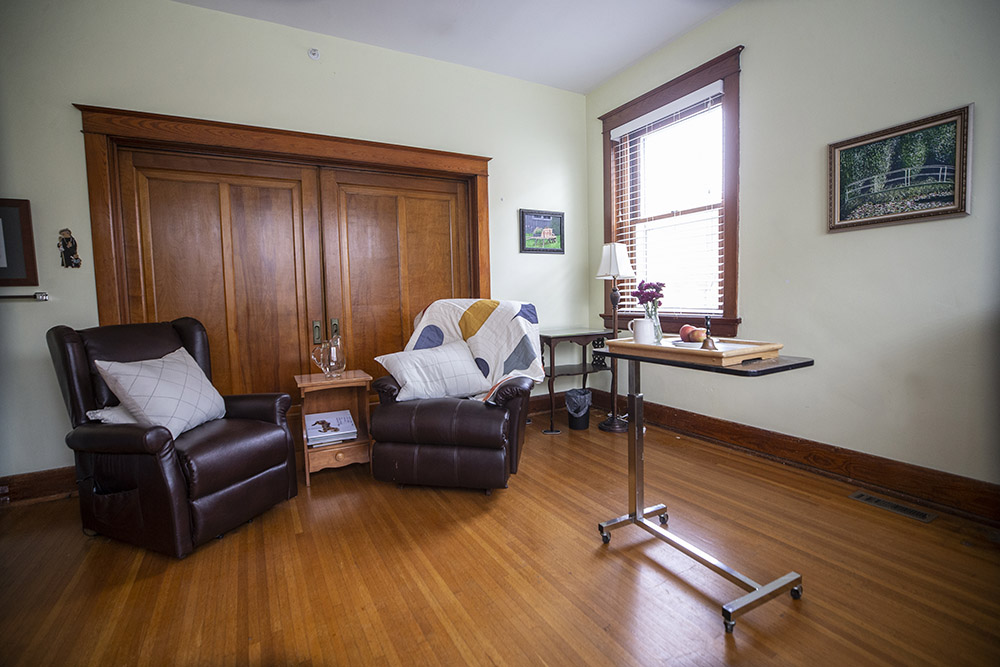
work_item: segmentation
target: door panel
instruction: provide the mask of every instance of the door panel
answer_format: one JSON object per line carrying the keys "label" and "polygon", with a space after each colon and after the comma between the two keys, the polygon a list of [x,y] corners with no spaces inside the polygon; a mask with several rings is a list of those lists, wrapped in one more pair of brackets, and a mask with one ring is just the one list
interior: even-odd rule
{"label": "door panel", "polygon": [[373,357],[402,350],[413,330],[413,318],[435,299],[472,296],[470,261],[471,254],[467,186],[462,181],[324,169],[320,176],[324,193],[323,222],[328,312],[331,317],[341,316],[349,367],[361,369],[376,377],[386,374]]}
{"label": "door panel", "polygon": [[[202,322],[209,333],[213,375],[218,387],[232,388],[230,384],[219,382],[231,375],[230,355],[222,337],[227,331],[225,281],[218,279],[223,275],[222,232],[220,224],[220,187],[218,183],[169,180],[139,173],[139,191],[145,195],[140,208],[143,223],[142,236],[146,241],[146,255],[151,259],[142,263],[145,286],[143,317],[140,321],[155,322],[190,316]],[[171,225],[152,223],[161,220],[171,220]]]}
{"label": "door panel", "polygon": [[472,240],[467,184],[463,181],[354,171],[136,149],[122,149],[117,153],[128,314],[130,321],[162,321],[184,316],[196,317],[207,326],[212,353],[213,381],[222,393],[282,391],[297,396],[294,375],[311,372],[312,320],[323,321],[324,336],[329,336],[329,318],[339,318],[350,368],[359,368],[377,377],[385,373],[373,357],[402,349],[411,334],[413,317],[435,299],[472,296]]}
{"label": "door panel", "polygon": [[297,203],[301,198],[301,189],[296,185],[282,188],[232,184],[229,188],[232,234],[233,280],[232,310],[235,316],[235,331],[230,331],[230,351],[237,353],[234,363],[240,382],[236,384],[236,393],[280,390],[295,396],[292,368],[302,370],[304,347],[300,344],[301,333],[309,327],[308,318],[299,319],[295,258],[300,254],[296,248],[296,222],[301,220],[301,210]]}
{"label": "door panel", "polygon": [[296,395],[294,375],[309,371],[311,344],[310,321],[324,318],[320,288],[307,290],[308,284],[320,285],[317,170],[248,161],[203,158],[152,152],[126,151],[120,156],[124,219],[133,210],[138,234],[131,243],[126,234],[125,254],[129,284],[131,321],[164,321],[187,315],[201,320],[208,332],[212,355],[213,381],[222,394],[282,391]]}

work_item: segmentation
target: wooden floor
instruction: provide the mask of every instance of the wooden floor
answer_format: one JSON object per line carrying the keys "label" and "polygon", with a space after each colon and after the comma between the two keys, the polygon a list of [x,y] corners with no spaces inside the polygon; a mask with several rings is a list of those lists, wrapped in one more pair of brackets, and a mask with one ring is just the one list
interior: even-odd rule
{"label": "wooden floor", "polygon": [[614,531],[610,545],[602,544],[596,524],[627,511],[626,435],[568,429],[545,437],[541,418],[531,426],[520,472],[490,498],[478,492],[398,487],[373,481],[364,465],[320,472],[298,496],[180,561],[81,533],[75,498],[0,510],[0,665],[321,665],[924,665],[1000,665],[1000,547],[996,531],[947,515],[927,524],[849,499],[854,487],[650,427],[646,441],[646,501],[668,503],[671,530],[761,583],[795,570],[803,575],[804,595],[798,602],[785,594],[738,618],[734,634],[725,634],[719,606],[743,595],[742,590],[633,525]]}

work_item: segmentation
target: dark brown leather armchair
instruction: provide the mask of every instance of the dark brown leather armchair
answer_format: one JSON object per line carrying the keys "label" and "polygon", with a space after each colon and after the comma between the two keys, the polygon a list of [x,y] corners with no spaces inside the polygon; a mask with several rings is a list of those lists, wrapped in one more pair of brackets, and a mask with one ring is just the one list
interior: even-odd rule
{"label": "dark brown leather armchair", "polygon": [[297,495],[294,444],[285,419],[291,398],[285,393],[225,396],[225,417],[206,422],[174,438],[166,427],[135,424],[106,424],[88,420],[87,412],[119,403],[94,366],[94,359],[127,362],[159,358],[183,346],[211,380],[208,338],[203,325],[190,317],[167,322],[105,326],[77,331],[60,325],[48,330],[47,341],[73,428],[65,440],[74,452],[83,528],[181,559],[196,547],[250,520],[276,504]]}
{"label": "dark brown leather armchair", "polygon": [[401,387],[391,375],[376,379],[372,386],[380,396],[380,405],[373,410],[371,463],[373,476],[379,480],[405,484],[470,488],[490,491],[495,488],[506,488],[509,475],[517,472],[525,435],[530,391],[535,381],[526,377],[516,377],[503,382],[488,402],[461,398],[441,398],[395,401]]}

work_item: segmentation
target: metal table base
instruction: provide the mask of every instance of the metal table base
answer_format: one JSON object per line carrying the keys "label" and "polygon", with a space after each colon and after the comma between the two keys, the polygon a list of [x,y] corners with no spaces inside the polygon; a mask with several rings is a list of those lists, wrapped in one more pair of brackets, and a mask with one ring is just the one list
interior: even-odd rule
{"label": "metal table base", "polygon": [[[644,508],[643,453],[643,396],[640,390],[639,359],[628,359],[629,374],[628,412],[630,416],[628,434],[629,498],[629,513],[598,524],[598,529],[604,543],[610,543],[610,531],[632,524],[636,525],[742,588],[749,593],[721,606],[725,632],[732,633],[737,617],[788,591],[793,599],[802,598],[802,576],[794,571],[766,584],[759,584],[663,527],[668,523],[667,507],[663,503]],[[659,525],[649,520],[653,515],[659,518]]]}

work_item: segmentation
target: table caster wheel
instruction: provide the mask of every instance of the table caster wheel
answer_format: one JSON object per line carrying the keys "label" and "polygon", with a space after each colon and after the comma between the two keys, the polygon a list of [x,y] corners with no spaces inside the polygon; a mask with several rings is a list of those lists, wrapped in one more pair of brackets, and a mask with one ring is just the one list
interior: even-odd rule
{"label": "table caster wheel", "polygon": [[602,542],[607,545],[610,541],[610,533],[606,533],[602,532],[601,536],[602,538]]}
{"label": "table caster wheel", "polygon": [[725,633],[732,634],[735,626],[735,621],[731,620],[724,620]]}
{"label": "table caster wheel", "polygon": [[790,594],[793,599],[797,600],[801,599],[803,593],[803,589],[801,585],[794,587],[790,589]]}
{"label": "table caster wheel", "polygon": [[668,514],[664,513],[659,515],[659,523],[662,525],[667,525],[668,521]]}

